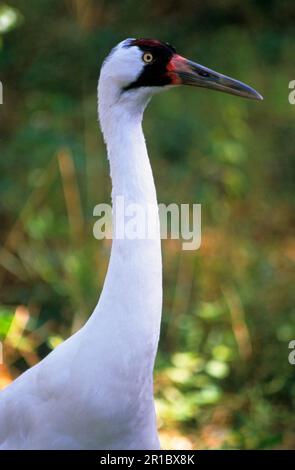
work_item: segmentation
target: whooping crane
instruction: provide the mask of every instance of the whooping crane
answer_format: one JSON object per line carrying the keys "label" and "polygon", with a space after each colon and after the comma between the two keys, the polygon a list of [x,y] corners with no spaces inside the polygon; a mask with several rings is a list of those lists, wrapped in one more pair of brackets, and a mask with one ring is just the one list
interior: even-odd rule
{"label": "whooping crane", "polygon": [[[159,449],[153,394],[153,370],[159,337],[162,301],[162,270],[159,222],[157,217],[154,222],[155,239],[114,239],[109,266],[100,299],[92,315],[83,328],[59,346],[40,363],[23,374],[0,394],[0,449]],[[252,99],[263,99],[255,90],[246,85],[184,58],[170,45],[156,40],[146,39],[126,39],[114,48],[103,64],[98,85],[98,106],[100,122],[107,148],[113,188],[111,197],[123,196],[126,204],[133,203],[158,207],[153,177],[142,130],[143,111],[154,93],[182,84],[213,89]],[[116,212],[113,217],[116,224]]]}

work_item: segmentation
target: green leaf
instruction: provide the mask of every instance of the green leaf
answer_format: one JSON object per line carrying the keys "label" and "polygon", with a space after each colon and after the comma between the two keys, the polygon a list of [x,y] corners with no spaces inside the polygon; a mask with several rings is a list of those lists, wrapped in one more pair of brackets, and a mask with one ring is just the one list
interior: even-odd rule
{"label": "green leaf", "polygon": [[12,7],[5,4],[0,4],[0,34],[3,34],[8,32],[18,26],[22,19],[22,16],[18,10]]}

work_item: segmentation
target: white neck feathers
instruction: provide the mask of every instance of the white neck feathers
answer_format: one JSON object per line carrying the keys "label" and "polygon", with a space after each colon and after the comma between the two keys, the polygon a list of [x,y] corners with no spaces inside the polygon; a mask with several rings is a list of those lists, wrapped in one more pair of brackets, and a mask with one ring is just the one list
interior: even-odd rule
{"label": "white neck feathers", "polygon": [[[149,362],[152,370],[158,342],[160,326],[162,302],[162,271],[159,220],[156,216],[154,231],[156,237],[152,239],[118,239],[114,237],[110,262],[103,291],[98,306],[98,310],[107,310],[109,325],[116,324],[116,329],[122,327],[126,335],[126,341],[135,347],[140,358],[143,354]],[[129,93],[128,99],[111,88],[110,83],[101,76],[98,90],[100,122],[107,148],[113,188],[112,192],[113,202],[117,196],[123,197],[125,204],[140,204],[145,210],[147,206],[157,206],[156,194],[152,172],[147,152],[141,124],[144,109],[148,101],[148,95],[144,90],[140,100],[133,100]],[[116,225],[116,212],[113,210],[113,218]]]}

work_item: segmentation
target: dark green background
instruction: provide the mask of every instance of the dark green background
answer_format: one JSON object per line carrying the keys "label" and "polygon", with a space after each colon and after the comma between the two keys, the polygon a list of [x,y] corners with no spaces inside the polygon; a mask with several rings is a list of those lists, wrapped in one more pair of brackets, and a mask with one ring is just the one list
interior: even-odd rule
{"label": "dark green background", "polygon": [[295,8],[294,1],[172,1],[16,0],[0,7],[0,20],[13,7],[10,27],[0,32],[0,78],[4,87],[4,104],[0,106],[0,205],[1,227],[0,276],[0,334],[4,342],[6,369],[1,372],[9,380],[37,361],[84,322],[96,304],[107,267],[110,244],[93,239],[93,208],[97,203],[110,201],[110,183],[105,150],[97,124],[96,86],[100,65],[111,48],[125,37],[153,37],[172,43],[182,55],[248,83],[264,95],[264,102],[254,102],[202,89],[178,88],[154,98],[145,115],[144,127],[155,177],[159,202],[202,203],[202,246],[197,252],[184,252],[177,241],[163,241],[164,279],[164,306],[161,340],[156,369],[155,384],[161,437],[164,448],[294,448],[294,367],[288,363],[288,342],[295,338],[294,275],[295,242],[293,237],[294,199],[295,107],[288,103],[288,83],[295,78]]}

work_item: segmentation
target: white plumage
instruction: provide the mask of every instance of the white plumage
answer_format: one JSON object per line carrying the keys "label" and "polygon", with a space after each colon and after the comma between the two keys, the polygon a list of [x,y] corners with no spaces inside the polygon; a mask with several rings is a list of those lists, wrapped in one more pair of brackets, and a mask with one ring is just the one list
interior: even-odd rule
{"label": "white plumage", "polygon": [[[160,329],[162,297],[162,273],[159,222],[155,217],[153,231],[157,237],[142,240],[114,239],[109,266],[103,290],[98,304],[89,320],[82,329],[58,347],[40,363],[23,374],[0,394],[0,449],[159,449],[153,395],[153,369]],[[127,40],[118,45],[103,64],[98,87],[99,117],[108,152],[113,187],[112,196],[124,196],[125,204],[138,203],[143,207],[157,207],[156,192],[141,125],[144,109],[153,93],[162,89],[182,83],[195,84],[250,97],[258,97],[257,93],[244,85],[221,75],[207,76],[211,71],[178,56],[170,46],[153,41],[138,43]],[[147,49],[151,51],[153,62],[146,65],[142,54]],[[216,76],[221,82],[216,83]],[[113,217],[116,224],[116,213]]]}
{"label": "white plumage", "polygon": [[[162,293],[160,237],[155,240],[114,240],[108,272],[99,302],[90,319],[82,329],[58,347],[40,363],[23,374],[10,386],[0,393],[0,449],[134,449],[138,448],[159,449],[153,399],[153,367],[158,342],[161,312]],[[132,202],[156,204],[156,196],[153,179],[141,126],[142,114],[151,90],[140,90],[130,99],[124,97],[117,99],[121,86],[137,78],[142,66],[141,54],[137,48],[128,49],[118,46],[103,66],[98,87],[100,120],[107,146],[113,184],[113,196],[124,196],[126,203]]]}

